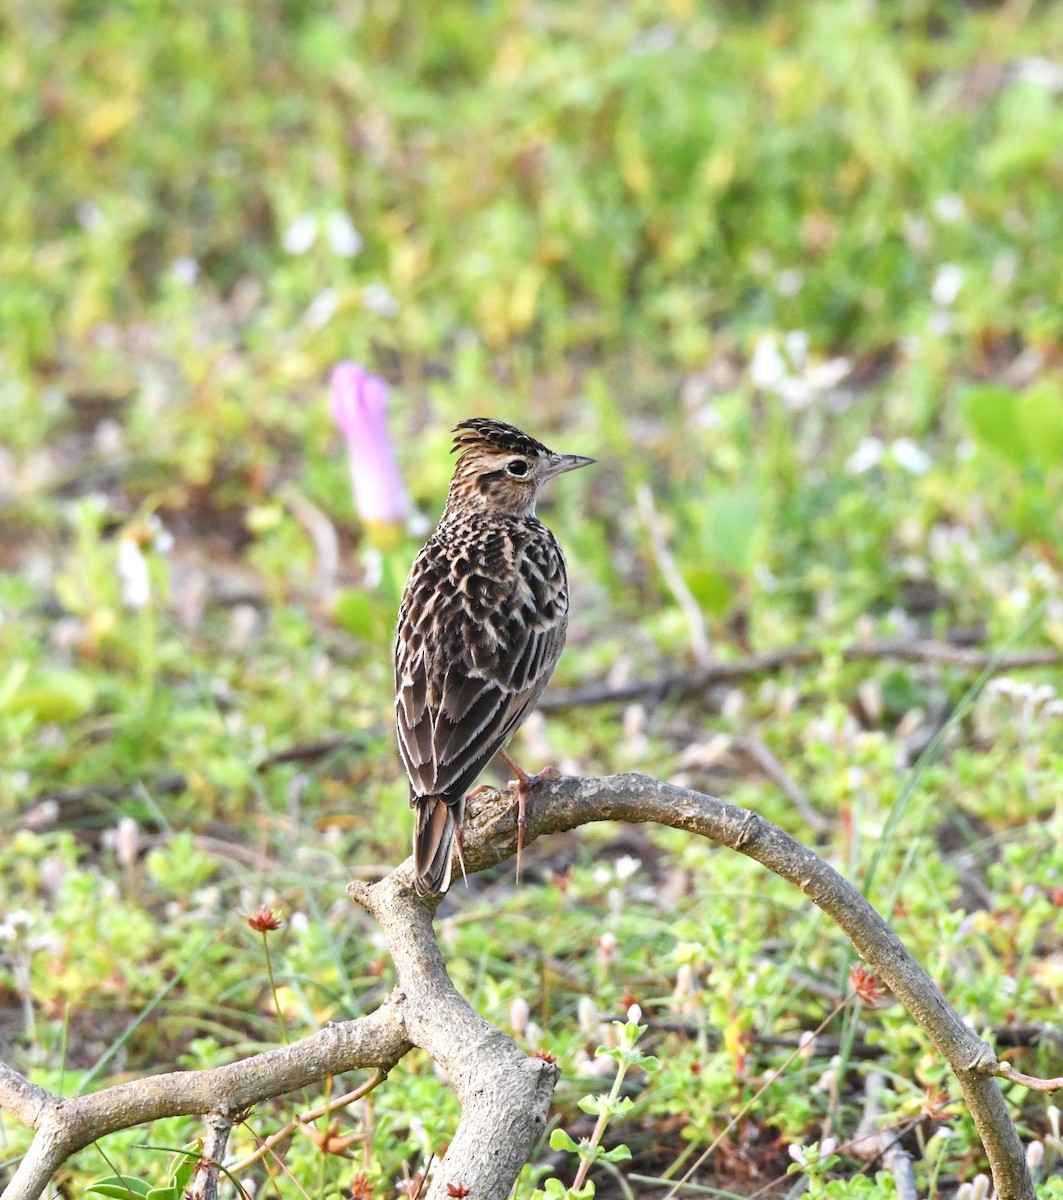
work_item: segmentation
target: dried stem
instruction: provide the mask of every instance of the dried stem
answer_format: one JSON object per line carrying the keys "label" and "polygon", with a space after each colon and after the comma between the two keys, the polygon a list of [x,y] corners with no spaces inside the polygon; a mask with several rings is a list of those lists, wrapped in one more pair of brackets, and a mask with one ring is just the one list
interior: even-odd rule
{"label": "dried stem", "polygon": [[[638,680],[622,685],[587,685],[565,690],[551,690],[541,699],[539,707],[545,711],[607,703],[623,703],[641,700],[660,700],[668,696],[694,695],[716,685],[741,681],[754,676],[822,662],[826,654],[812,645],[799,644],[726,662],[721,661],[648,680]],[[997,672],[1063,665],[1063,653],[1054,650],[1034,649],[996,656],[990,652],[926,640],[882,639],[851,644],[840,651],[844,661],[896,660],[942,666],[979,673],[991,666]]]}

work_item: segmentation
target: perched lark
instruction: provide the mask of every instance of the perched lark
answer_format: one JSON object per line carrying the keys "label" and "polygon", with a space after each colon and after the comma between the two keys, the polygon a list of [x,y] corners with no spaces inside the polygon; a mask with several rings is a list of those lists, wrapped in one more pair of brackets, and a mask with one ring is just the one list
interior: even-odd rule
{"label": "perched lark", "polygon": [[567,630],[568,594],[565,561],[556,537],[535,517],[535,503],[546,480],[593,462],[589,457],[557,454],[510,424],[475,417],[456,426],[454,451],[460,451],[440,524],[414,561],[400,606],[396,642],[396,721],[400,754],[410,782],[411,805],[417,809],[414,842],[415,886],[421,895],[447,890],[455,841],[460,835],[467,792],[492,757],[501,752],[518,779],[518,855],[526,819],[526,786],[533,781],[504,754],[505,745],[540,698],[561,655]]}

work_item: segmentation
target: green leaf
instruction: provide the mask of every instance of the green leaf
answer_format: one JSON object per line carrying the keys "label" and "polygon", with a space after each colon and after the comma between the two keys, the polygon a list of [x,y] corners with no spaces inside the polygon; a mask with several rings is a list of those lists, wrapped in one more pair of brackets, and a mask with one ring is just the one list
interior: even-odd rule
{"label": "green leaf", "polygon": [[1025,440],[1017,418],[1017,394],[1012,390],[999,385],[990,384],[969,388],[963,396],[963,411],[976,439],[983,446],[1017,464],[1022,464],[1026,458]]}
{"label": "green leaf", "polygon": [[706,522],[709,549],[716,560],[739,572],[747,572],[752,562],[759,522],[759,506],[755,495],[749,489],[735,489],[718,493],[709,500]]}
{"label": "green leaf", "polygon": [[630,1149],[626,1144],[620,1144],[610,1150],[605,1152],[601,1156],[606,1162],[615,1163],[630,1160],[632,1156]]}
{"label": "green leaf", "polygon": [[557,1151],[565,1151],[579,1154],[579,1147],[577,1144],[565,1130],[559,1127],[553,1130],[550,1137],[550,1148]]}
{"label": "green leaf", "polygon": [[119,1200],[128,1200],[132,1197],[147,1197],[152,1190],[150,1184],[145,1181],[133,1177],[119,1176],[110,1176],[97,1181],[86,1189],[87,1193],[91,1193]]}
{"label": "green leaf", "polygon": [[1015,407],[1020,433],[1029,459],[1046,469],[1060,466],[1063,461],[1063,392],[1054,380],[1045,379],[1027,389],[1018,396]]}
{"label": "green leaf", "polygon": [[95,684],[80,672],[66,669],[51,669],[37,672],[27,676],[7,694],[3,706],[10,713],[31,712],[42,722],[63,722],[75,719],[91,709],[96,700],[97,692]]}
{"label": "green leaf", "polygon": [[163,1187],[152,1188],[147,1194],[145,1200],[181,1200],[182,1191],[172,1183]]}

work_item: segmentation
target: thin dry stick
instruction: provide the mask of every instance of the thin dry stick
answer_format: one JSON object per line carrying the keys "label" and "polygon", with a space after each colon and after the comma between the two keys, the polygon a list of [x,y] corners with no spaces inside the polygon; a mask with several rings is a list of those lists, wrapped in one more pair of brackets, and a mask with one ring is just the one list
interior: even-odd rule
{"label": "thin dry stick", "polygon": [[[822,663],[825,652],[810,645],[800,644],[727,662],[717,661],[705,667],[697,667],[678,673],[616,686],[600,684],[548,691],[540,701],[539,708],[545,711],[607,703],[624,703],[637,700],[697,694],[717,684],[738,682],[757,675],[776,672],[789,668]],[[996,673],[1063,665],[1063,652],[1038,649],[1014,652],[999,657],[989,652],[924,640],[898,639],[882,639],[851,644],[840,651],[844,661],[896,660],[942,666],[976,672],[992,667]]]}
{"label": "thin dry stick", "polygon": [[291,1119],[280,1129],[261,1141],[259,1147],[251,1154],[228,1168],[231,1173],[235,1174],[246,1169],[294,1132],[297,1125],[307,1125],[323,1116],[339,1111],[363,1097],[376,1088],[387,1077],[383,1071],[377,1071],[363,1084],[342,1096],[304,1112]]}
{"label": "thin dry stick", "polygon": [[1030,1089],[1045,1092],[1050,1092],[1063,1089],[1063,1077],[1047,1079],[1042,1079],[1019,1072],[1008,1063],[997,1061],[986,1068],[987,1073],[1014,1083],[1020,1084]]}
{"label": "thin dry stick", "polygon": [[652,493],[644,483],[636,488],[636,502],[638,511],[648,535],[653,554],[662,577],[682,611],[688,627],[691,649],[695,661],[699,667],[707,667],[712,661],[711,645],[702,611],[686,582],[669,548],[663,522],[654,503]]}
{"label": "thin dry stick", "polygon": [[219,1172],[218,1167],[224,1159],[226,1146],[233,1122],[232,1118],[219,1113],[209,1114],[207,1122],[207,1136],[204,1140],[202,1154],[196,1166],[196,1172],[190,1189],[187,1194],[187,1200],[217,1200]]}
{"label": "thin dry stick", "polygon": [[865,1104],[860,1123],[846,1148],[869,1164],[879,1159],[894,1177],[898,1200],[918,1200],[911,1157],[902,1147],[901,1142],[911,1123],[898,1128],[878,1129],[878,1123],[882,1113],[881,1098],[886,1089],[885,1077],[879,1072],[871,1071],[865,1081]]}

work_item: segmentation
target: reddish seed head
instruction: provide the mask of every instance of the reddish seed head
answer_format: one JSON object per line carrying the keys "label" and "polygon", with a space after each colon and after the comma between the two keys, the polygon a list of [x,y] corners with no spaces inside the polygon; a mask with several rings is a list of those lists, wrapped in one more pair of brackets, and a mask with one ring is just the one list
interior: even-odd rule
{"label": "reddish seed head", "polygon": [[869,1007],[876,1007],[884,998],[885,989],[883,984],[875,974],[864,966],[858,964],[852,968],[849,975],[850,985],[863,1004]]}
{"label": "reddish seed head", "polygon": [[373,1194],[373,1187],[366,1173],[364,1172],[358,1172],[354,1177],[350,1186],[349,1193],[351,1200],[372,1200]]}
{"label": "reddish seed head", "polygon": [[470,1189],[463,1184],[459,1183],[447,1183],[447,1193],[449,1197],[460,1198],[468,1197],[470,1194]]}
{"label": "reddish seed head", "polygon": [[281,919],[276,916],[270,908],[263,906],[256,914],[246,919],[251,930],[264,934],[279,929],[283,923]]}
{"label": "reddish seed head", "polygon": [[556,1056],[545,1050],[540,1049],[535,1052],[534,1056],[550,1064],[553,1064],[557,1062]]}

